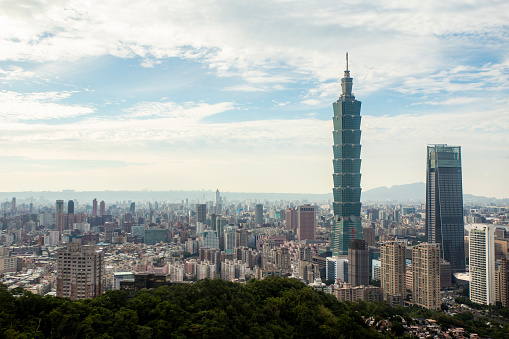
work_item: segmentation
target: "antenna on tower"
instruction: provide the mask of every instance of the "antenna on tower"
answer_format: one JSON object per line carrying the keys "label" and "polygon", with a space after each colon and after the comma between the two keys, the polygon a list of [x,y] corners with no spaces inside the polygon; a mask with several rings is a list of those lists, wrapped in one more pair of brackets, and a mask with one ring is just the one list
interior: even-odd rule
{"label": "antenna on tower", "polygon": [[346,69],[348,72],[348,51],[346,54]]}

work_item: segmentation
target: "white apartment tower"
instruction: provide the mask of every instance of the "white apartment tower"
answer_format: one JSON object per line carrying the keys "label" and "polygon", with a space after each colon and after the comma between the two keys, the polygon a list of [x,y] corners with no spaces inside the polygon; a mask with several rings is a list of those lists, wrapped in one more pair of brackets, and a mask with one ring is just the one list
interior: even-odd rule
{"label": "white apartment tower", "polygon": [[470,275],[470,300],[475,303],[489,305],[495,304],[495,259],[494,236],[494,226],[486,224],[473,224],[469,232],[469,257],[470,263],[469,267]]}

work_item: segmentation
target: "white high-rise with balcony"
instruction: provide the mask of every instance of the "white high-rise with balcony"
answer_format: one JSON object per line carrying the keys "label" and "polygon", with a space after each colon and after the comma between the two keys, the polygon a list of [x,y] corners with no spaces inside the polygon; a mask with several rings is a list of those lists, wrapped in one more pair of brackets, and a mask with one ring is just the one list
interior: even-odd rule
{"label": "white high-rise with balcony", "polygon": [[495,304],[495,259],[494,236],[494,229],[493,225],[485,224],[473,224],[469,232],[469,236],[470,284],[470,300],[475,303],[489,305]]}

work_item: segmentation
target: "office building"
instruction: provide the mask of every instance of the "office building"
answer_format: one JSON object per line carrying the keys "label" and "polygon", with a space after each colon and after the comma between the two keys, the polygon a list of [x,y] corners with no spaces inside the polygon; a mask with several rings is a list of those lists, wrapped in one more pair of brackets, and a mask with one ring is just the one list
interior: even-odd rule
{"label": "office building", "polygon": [[296,232],[297,227],[298,223],[297,216],[297,210],[294,208],[287,208],[285,212],[286,225],[286,229],[291,231]]}
{"label": "office building", "polygon": [[413,282],[412,295],[413,301],[416,305],[433,310],[439,310],[441,305],[440,286],[440,248],[439,244],[422,243],[412,248],[412,284]]}
{"label": "office building", "polygon": [[73,200],[69,200],[68,203],[68,214],[74,214],[74,202]]}
{"label": "office building", "polygon": [[315,237],[316,229],[316,207],[308,204],[298,207],[298,241],[307,240],[315,240],[316,236]]}
{"label": "office building", "polygon": [[485,224],[472,224],[469,233],[469,259],[470,263],[469,267],[470,275],[470,300],[478,304],[491,305],[495,305],[495,268],[494,233],[494,229],[493,225]]}
{"label": "office building", "polygon": [[221,215],[222,213],[222,199],[219,191],[217,188],[215,195],[215,205],[214,203],[215,209],[215,214]]}
{"label": "office building", "polygon": [[93,216],[97,216],[98,214],[98,208],[97,199],[94,198],[93,201]]}
{"label": "office building", "polygon": [[255,207],[255,224],[260,225],[264,224],[263,223],[263,204],[256,204]]}
{"label": "office building", "polygon": [[442,258],[450,263],[452,273],[465,272],[465,261],[463,207],[461,156],[461,148],[458,146],[436,145],[429,145],[427,149],[426,203],[426,238],[428,243],[436,243],[440,244]]}
{"label": "office building", "polygon": [[132,272],[116,272],[114,273],[113,274],[113,290],[120,290],[120,286],[122,281],[127,281],[134,282],[134,278],[135,274]]}
{"label": "office building", "polygon": [[391,305],[403,304],[402,303],[406,295],[406,259],[405,255],[406,249],[406,244],[401,241],[389,241],[381,244],[381,254],[380,258],[381,266],[381,285],[385,300]]}
{"label": "office building", "polygon": [[365,241],[360,239],[354,239],[350,241],[348,252],[348,281],[352,287],[361,286],[369,286],[369,254],[367,245]]}
{"label": "office building", "polygon": [[13,197],[11,203],[11,211],[12,213],[16,213],[17,209],[16,204],[16,199],[17,198]]}
{"label": "office building", "polygon": [[367,243],[367,246],[376,246],[375,231],[373,228],[369,227],[366,227],[362,229],[362,236],[363,240]]}
{"label": "office building", "polygon": [[131,216],[136,216],[135,202],[132,202],[130,205],[130,213],[133,215]]}
{"label": "office building", "polygon": [[204,223],[206,222],[207,208],[206,204],[196,204],[196,221],[199,222]]}
{"label": "office building", "polygon": [[360,154],[361,150],[360,140],[361,134],[360,126],[361,120],[360,112],[361,108],[361,102],[356,100],[352,92],[353,80],[348,69],[348,53],[347,55],[347,66],[341,81],[342,93],[339,99],[333,105],[334,116],[333,121],[334,128],[333,135],[334,142],[333,149],[334,156],[333,163],[334,172],[333,177],[334,186],[333,191],[334,200],[333,204],[334,216],[331,237],[331,249],[333,255],[347,255],[350,239],[362,239],[361,206],[360,198],[361,194],[360,182],[361,178],[360,170],[361,164]]}
{"label": "office building", "polygon": [[97,247],[88,245],[82,246],[79,243],[69,242],[66,247],[57,251],[57,296],[68,298],[72,300],[85,299],[92,299],[103,293],[104,283],[104,252]]}
{"label": "office building", "polygon": [[349,267],[348,264],[348,260],[345,255],[340,257],[326,257],[326,276],[327,280],[331,280],[344,282],[348,282],[348,271]]}
{"label": "office building", "polygon": [[202,242],[201,247],[205,248],[218,249],[220,248],[220,244],[218,232],[214,230],[207,230],[203,232],[202,238]]}
{"label": "office building", "polygon": [[236,242],[236,233],[239,227],[235,226],[227,226],[221,234],[223,238],[224,248],[224,252],[227,253],[234,253],[234,250],[237,245]]}
{"label": "office building", "polygon": [[148,228],[146,229],[145,230],[144,239],[144,243],[148,245],[154,245],[158,243],[167,243],[168,241],[168,230],[166,229]]}

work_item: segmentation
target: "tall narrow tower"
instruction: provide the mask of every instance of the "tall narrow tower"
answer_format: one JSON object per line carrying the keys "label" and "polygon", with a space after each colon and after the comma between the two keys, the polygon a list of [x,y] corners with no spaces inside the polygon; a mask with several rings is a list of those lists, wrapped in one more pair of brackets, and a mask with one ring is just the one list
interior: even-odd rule
{"label": "tall narrow tower", "polygon": [[469,296],[471,301],[479,304],[494,305],[496,300],[495,295],[495,260],[494,229],[493,225],[485,224],[472,224],[469,233],[469,269],[470,273]]}
{"label": "tall narrow tower", "polygon": [[462,177],[461,158],[461,148],[458,146],[436,145],[428,145],[427,150],[426,204],[426,238],[427,242],[440,244],[441,252],[441,257],[450,263],[452,273],[461,272],[465,272],[464,228],[463,211]]}
{"label": "tall narrow tower", "polygon": [[344,255],[348,254],[350,239],[362,239],[361,206],[360,200],[361,192],[360,182],[361,178],[360,169],[361,163],[360,154],[361,148],[360,141],[361,133],[360,128],[361,118],[360,114],[361,102],[356,100],[352,92],[353,80],[348,69],[348,52],[346,58],[346,69],[341,81],[342,93],[337,101],[333,103],[334,116],[333,121],[334,130],[333,135],[334,144],[333,149],[334,156],[333,163],[334,172],[333,177],[334,186],[333,191],[334,201],[333,205],[334,217],[331,239],[331,248],[333,255]]}

